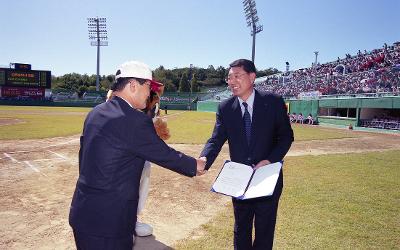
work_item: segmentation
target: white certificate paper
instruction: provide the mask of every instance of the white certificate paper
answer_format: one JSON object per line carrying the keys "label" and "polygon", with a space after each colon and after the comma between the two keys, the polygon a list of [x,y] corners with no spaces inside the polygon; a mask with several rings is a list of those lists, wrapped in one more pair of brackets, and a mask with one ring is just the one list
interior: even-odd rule
{"label": "white certificate paper", "polygon": [[247,199],[273,195],[274,190],[282,167],[282,162],[273,163],[261,167],[255,170],[250,166],[230,161],[226,161],[221,171],[213,184],[211,191],[234,197],[240,199]]}

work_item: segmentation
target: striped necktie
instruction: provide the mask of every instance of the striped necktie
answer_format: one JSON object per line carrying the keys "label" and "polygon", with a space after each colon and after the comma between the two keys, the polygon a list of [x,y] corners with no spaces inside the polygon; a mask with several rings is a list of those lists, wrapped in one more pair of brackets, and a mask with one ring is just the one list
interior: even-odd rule
{"label": "striped necktie", "polygon": [[245,130],[246,137],[248,145],[250,145],[251,133],[251,119],[250,114],[248,110],[248,104],[245,102],[242,103],[245,109],[243,117],[244,126]]}

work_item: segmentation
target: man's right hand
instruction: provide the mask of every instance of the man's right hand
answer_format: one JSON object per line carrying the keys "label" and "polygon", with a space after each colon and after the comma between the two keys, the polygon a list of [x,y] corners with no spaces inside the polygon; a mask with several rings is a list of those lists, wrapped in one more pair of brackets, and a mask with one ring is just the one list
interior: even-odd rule
{"label": "man's right hand", "polygon": [[206,173],[205,167],[206,161],[207,160],[206,157],[201,157],[197,159],[196,158],[197,166],[197,171],[196,176],[200,176]]}

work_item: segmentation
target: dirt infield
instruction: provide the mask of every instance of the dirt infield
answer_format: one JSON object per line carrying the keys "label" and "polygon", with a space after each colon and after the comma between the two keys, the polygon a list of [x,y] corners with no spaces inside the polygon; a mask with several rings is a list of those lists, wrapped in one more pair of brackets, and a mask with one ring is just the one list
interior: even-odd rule
{"label": "dirt infield", "polygon": [[[71,229],[68,224],[68,215],[71,198],[76,182],[78,170],[79,135],[67,137],[36,140],[10,141],[0,141],[0,249],[75,249]],[[193,178],[184,177],[156,166],[152,167],[150,195],[144,213],[140,219],[154,226],[154,236],[137,239],[134,249],[167,249],[177,240],[187,237],[191,231],[210,220],[228,202],[229,198],[209,192],[211,184],[217,174],[224,159],[228,158],[228,151],[225,145],[213,168],[205,176]],[[295,142],[288,156],[375,151],[395,149],[400,149],[400,135],[395,135],[354,132],[359,136],[356,138]],[[197,156],[203,145],[188,145],[178,144],[171,146],[186,153]]]}

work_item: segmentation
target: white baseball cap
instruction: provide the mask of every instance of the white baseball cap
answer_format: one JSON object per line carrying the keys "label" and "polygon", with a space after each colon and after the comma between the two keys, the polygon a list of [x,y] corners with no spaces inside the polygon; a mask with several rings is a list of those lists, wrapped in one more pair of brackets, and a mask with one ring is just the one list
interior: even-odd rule
{"label": "white baseball cap", "polygon": [[154,80],[153,81],[152,72],[149,66],[141,62],[137,61],[129,61],[120,65],[117,70],[116,74],[115,79],[124,78],[130,78],[130,77],[143,79],[148,80],[151,82],[152,88],[155,88],[159,86],[163,86],[163,84]]}

